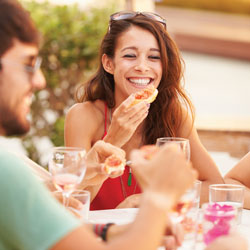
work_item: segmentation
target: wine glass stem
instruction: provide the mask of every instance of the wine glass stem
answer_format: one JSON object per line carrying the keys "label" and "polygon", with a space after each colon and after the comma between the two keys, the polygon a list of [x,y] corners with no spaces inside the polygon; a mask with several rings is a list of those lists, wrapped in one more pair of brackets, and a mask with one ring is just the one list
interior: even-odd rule
{"label": "wine glass stem", "polygon": [[69,193],[63,193],[63,205],[66,207],[68,207],[69,203],[69,199],[70,195]]}

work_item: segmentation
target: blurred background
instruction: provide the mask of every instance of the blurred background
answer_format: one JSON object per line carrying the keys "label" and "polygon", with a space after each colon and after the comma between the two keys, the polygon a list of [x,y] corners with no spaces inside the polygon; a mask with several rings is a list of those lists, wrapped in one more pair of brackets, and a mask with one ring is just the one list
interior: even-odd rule
{"label": "blurred background", "polygon": [[48,1],[38,0],[21,0],[22,4],[29,10],[43,36],[43,41],[41,49],[43,60],[42,68],[47,80],[47,88],[37,93],[34,98],[31,117],[32,129],[22,140],[15,138],[6,139],[0,136],[0,146],[23,153],[42,165],[46,165],[48,152],[51,147],[63,145],[64,118],[68,108],[74,104],[74,93],[75,87],[89,77],[97,67],[97,61],[100,42],[107,29],[110,14],[124,9],[140,11],[148,11],[157,12],[167,19],[167,28],[179,47],[185,62],[185,79],[183,83],[196,109],[196,119],[195,123],[200,137],[204,145],[209,151],[219,167],[223,175],[245,154],[250,150],[250,0],[164,0],[160,1],[146,0],[76,0],[52,0]]}

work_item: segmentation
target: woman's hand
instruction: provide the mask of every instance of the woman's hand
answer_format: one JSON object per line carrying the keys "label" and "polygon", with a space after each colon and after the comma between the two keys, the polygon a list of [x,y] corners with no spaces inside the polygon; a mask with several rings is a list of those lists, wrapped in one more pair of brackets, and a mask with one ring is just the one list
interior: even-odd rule
{"label": "woman's hand", "polygon": [[134,194],[129,196],[119,204],[116,208],[138,208],[140,204],[140,202],[141,194]]}
{"label": "woman's hand", "polygon": [[116,146],[121,147],[125,144],[127,143],[134,133],[137,128],[147,116],[149,107],[146,102],[143,101],[131,107],[130,105],[131,105],[134,100],[134,94],[132,94],[123,102],[122,102],[120,106],[115,110],[113,114],[111,123],[107,134],[103,141],[105,141],[109,142]]}
{"label": "woman's hand", "polygon": [[85,188],[88,186],[93,186],[102,184],[108,177],[114,178],[123,174],[123,171],[119,170],[108,175],[105,169],[103,164],[107,157],[108,157],[114,154],[115,155],[119,157],[120,159],[125,160],[125,152],[121,149],[117,147],[103,141],[97,141],[89,151],[86,156],[86,160],[87,168],[85,176],[81,184],[80,183],[81,188]]}

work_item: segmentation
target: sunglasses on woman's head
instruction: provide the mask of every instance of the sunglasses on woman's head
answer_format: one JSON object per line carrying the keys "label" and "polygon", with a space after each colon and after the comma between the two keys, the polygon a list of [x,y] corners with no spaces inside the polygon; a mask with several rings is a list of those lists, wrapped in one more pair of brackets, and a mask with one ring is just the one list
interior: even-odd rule
{"label": "sunglasses on woman's head", "polygon": [[135,17],[139,15],[141,15],[155,21],[159,22],[164,25],[165,30],[166,28],[166,20],[159,15],[155,13],[149,12],[143,12],[125,11],[120,11],[122,12],[117,12],[113,14],[110,17],[109,26],[109,30],[110,32],[110,28],[112,21],[116,21],[128,19]]}

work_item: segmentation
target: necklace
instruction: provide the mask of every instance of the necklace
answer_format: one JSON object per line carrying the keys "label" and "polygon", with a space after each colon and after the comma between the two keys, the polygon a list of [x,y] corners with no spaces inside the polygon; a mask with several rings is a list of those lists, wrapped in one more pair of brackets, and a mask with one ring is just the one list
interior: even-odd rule
{"label": "necklace", "polygon": [[[118,176],[120,177],[120,182],[121,186],[124,199],[128,197],[129,195],[127,194],[125,186],[123,181],[122,176]],[[132,182],[132,172],[130,166],[129,168],[129,172],[128,182],[129,182],[129,180],[130,182],[130,185],[129,184],[129,183],[128,184],[128,186],[130,186],[131,186]],[[132,194],[131,195],[135,194],[137,186],[137,182],[135,182],[135,186]]]}
{"label": "necklace", "polygon": [[[128,195],[126,190],[125,187],[122,177],[121,175],[120,178],[120,182],[121,186],[124,199],[128,197],[130,195]],[[132,171],[130,166],[129,169],[129,174],[127,184],[130,187],[132,184]],[[109,109],[110,113],[109,111],[109,116],[110,122],[111,124],[112,118],[112,111],[113,110]],[[137,182],[135,182],[135,185],[132,195],[136,193],[135,192],[137,187]]]}

